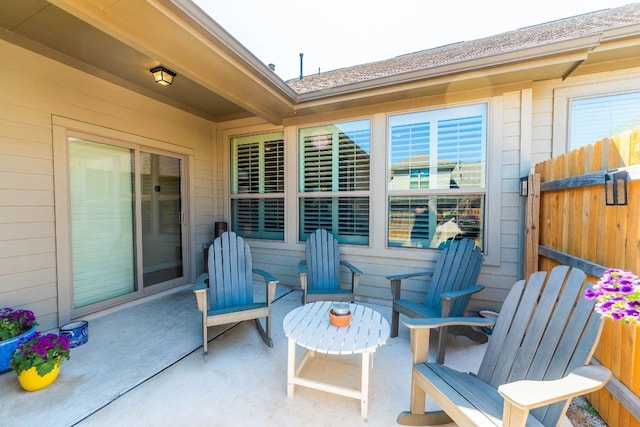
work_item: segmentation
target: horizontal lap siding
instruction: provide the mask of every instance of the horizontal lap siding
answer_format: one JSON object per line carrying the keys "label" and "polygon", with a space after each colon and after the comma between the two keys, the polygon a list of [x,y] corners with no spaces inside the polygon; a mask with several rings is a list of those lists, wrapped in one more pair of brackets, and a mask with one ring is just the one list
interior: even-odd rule
{"label": "horizontal lap siding", "polygon": [[[0,57],[12,59],[4,62],[3,77],[0,82],[0,199],[0,306],[24,307],[34,310],[43,331],[58,326],[58,292],[56,254],[53,142],[52,137],[52,117],[57,116],[127,134],[136,135],[190,148],[195,151],[195,163],[192,167],[195,193],[190,196],[196,219],[196,235],[192,245],[205,240],[212,229],[211,220],[214,210],[212,167],[213,150],[211,142],[214,125],[207,121],[164,105],[0,40]],[[217,200],[217,209],[221,211],[223,200]]]}

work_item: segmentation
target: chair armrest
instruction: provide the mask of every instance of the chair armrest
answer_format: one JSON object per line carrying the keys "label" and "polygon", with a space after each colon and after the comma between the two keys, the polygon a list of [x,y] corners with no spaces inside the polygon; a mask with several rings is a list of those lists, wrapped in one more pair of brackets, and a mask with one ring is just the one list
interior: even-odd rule
{"label": "chair armrest", "polygon": [[402,274],[386,276],[390,281],[391,291],[393,300],[397,300],[400,299],[401,293],[401,281],[404,279],[416,277],[429,277],[433,275],[433,271],[425,271],[421,272],[418,272]]}
{"label": "chair armrest", "polygon": [[429,277],[433,274],[433,271],[424,271],[422,272],[417,272],[401,274],[386,276],[386,278],[392,281],[401,280],[409,278],[418,277],[422,276]]}
{"label": "chair armrest", "polygon": [[264,279],[265,281],[270,282],[275,282],[276,284],[280,281],[277,279],[269,273],[261,269],[256,269],[255,267],[252,271],[253,273],[261,275]]}
{"label": "chair armrest", "polygon": [[208,279],[208,273],[203,273],[199,275],[194,283],[194,284],[193,288],[194,292],[202,290],[206,290],[208,287],[207,281]]}
{"label": "chair armrest", "polygon": [[459,298],[474,294],[484,289],[484,286],[480,285],[474,285],[462,290],[454,291],[444,292],[440,294],[441,299],[450,301]]}
{"label": "chair armrest", "polygon": [[431,329],[452,326],[477,326],[479,327],[484,326],[491,327],[495,325],[497,319],[493,318],[473,317],[448,317],[444,318],[406,318],[402,323],[410,329]]}
{"label": "chair armrest", "polygon": [[429,351],[430,333],[431,329],[439,328],[449,326],[461,325],[476,326],[492,326],[496,323],[496,318],[468,317],[448,317],[446,318],[411,318],[403,320],[403,324],[409,328],[410,332],[410,344],[413,357],[413,364],[427,362]]}
{"label": "chair armrest", "polygon": [[275,296],[276,285],[279,283],[279,280],[277,279],[269,273],[263,270],[253,268],[253,273],[261,275],[264,279],[266,283],[267,290],[266,299],[267,305],[270,306]]}
{"label": "chair armrest", "polygon": [[563,378],[555,380],[543,381],[522,380],[498,386],[498,390],[505,400],[505,411],[507,411],[507,405],[513,405],[518,408],[528,411],[532,409],[572,398],[598,390],[607,383],[612,374],[610,370],[602,366],[588,365],[574,369],[570,374]]}
{"label": "chair armrest", "polygon": [[357,268],[351,264],[345,261],[340,261],[340,265],[347,267],[351,272],[351,292],[356,293],[362,271]]}
{"label": "chair armrest", "polygon": [[356,274],[360,275],[363,274],[361,270],[360,270],[348,262],[344,261],[340,261],[340,265],[347,267],[351,272],[352,274]]}
{"label": "chair armrest", "polygon": [[198,276],[194,284],[193,288],[196,298],[199,311],[206,313],[208,308],[207,297],[208,284],[207,283],[208,277],[208,273],[203,273]]}
{"label": "chair armrest", "polygon": [[300,260],[298,264],[298,270],[299,274],[307,274],[307,267],[306,260]]}

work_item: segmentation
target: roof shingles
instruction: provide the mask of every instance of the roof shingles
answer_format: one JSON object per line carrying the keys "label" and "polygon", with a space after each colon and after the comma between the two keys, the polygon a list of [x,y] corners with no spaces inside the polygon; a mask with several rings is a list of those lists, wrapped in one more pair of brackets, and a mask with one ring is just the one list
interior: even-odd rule
{"label": "roof shingles", "polygon": [[583,37],[610,29],[640,23],[640,2],[616,8],[603,10],[515,30],[475,40],[461,42],[398,56],[390,59],[348,67],[307,76],[302,79],[292,79],[285,82],[299,94],[332,88],[355,83],[421,70],[507,53],[557,42]]}

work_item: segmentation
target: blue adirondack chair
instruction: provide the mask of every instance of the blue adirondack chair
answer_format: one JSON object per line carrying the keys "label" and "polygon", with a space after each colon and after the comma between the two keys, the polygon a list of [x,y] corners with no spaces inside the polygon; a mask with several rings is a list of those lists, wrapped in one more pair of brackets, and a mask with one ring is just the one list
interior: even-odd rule
{"label": "blue adirondack chair", "polygon": [[[523,280],[517,282],[509,292],[497,319],[471,318],[409,319],[405,323],[411,330],[411,348],[414,362],[411,391],[411,411],[400,413],[397,422],[406,425],[436,425],[454,422],[458,425],[473,426],[540,427],[559,426],[572,398],[595,391],[609,380],[611,373],[606,367],[588,365],[598,342],[603,323],[600,315],[593,310],[595,301],[583,298],[584,291],[589,284],[583,271],[559,265],[549,273],[543,271],[532,274],[527,283]],[[478,372],[472,373],[461,372],[441,364],[427,362],[430,329],[439,327],[444,324],[489,325],[495,321],[495,326]],[[428,394],[444,410],[425,413],[425,400]]]}
{"label": "blue adirondack chair", "polygon": [[[317,229],[310,235],[305,243],[305,253],[306,259],[300,261],[298,266],[300,282],[303,291],[302,300],[303,304],[314,301],[327,300],[352,302],[362,273],[359,269],[347,262],[340,259],[339,245],[337,239],[325,229]],[[347,288],[341,286],[341,266],[347,267],[351,275],[351,285]]]}
{"label": "blue adirondack chair", "polygon": [[[213,242],[208,251],[208,273],[204,273],[198,277],[194,285],[194,291],[197,300],[198,308],[202,313],[203,345],[203,354],[206,360],[208,352],[207,328],[211,326],[233,323],[248,320],[254,320],[257,328],[263,340],[269,347],[273,346],[271,335],[271,303],[275,295],[275,290],[278,280],[265,271],[252,268],[252,261],[250,249],[242,237],[238,236],[233,232],[225,232]],[[255,302],[253,290],[253,274],[261,275],[266,285],[266,302]],[[265,317],[266,328],[261,324],[259,319]]]}
{"label": "blue adirondack chair", "polygon": [[[470,297],[485,288],[477,283],[483,260],[482,252],[472,239],[465,238],[453,240],[441,251],[435,266],[434,270],[387,276],[390,281],[393,298],[392,313],[391,338],[398,336],[399,317],[401,313],[412,318],[460,317],[464,316]],[[426,298],[420,302],[401,298],[402,280],[411,278],[423,278],[428,279]],[[483,343],[487,341],[487,336],[470,328],[455,328],[450,332],[464,335],[475,341]],[[440,329],[438,349],[438,362],[443,364],[446,345],[446,336],[449,328],[445,326]]]}

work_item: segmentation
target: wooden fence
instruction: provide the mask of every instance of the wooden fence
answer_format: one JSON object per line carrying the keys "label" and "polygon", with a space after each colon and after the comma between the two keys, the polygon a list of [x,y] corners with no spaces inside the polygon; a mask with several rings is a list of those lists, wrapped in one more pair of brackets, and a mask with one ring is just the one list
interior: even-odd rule
{"label": "wooden fence", "polygon": [[[624,133],[535,165],[535,174],[529,176],[523,187],[528,190],[526,216],[525,251],[527,262],[525,269],[526,277],[535,270],[549,270],[557,264],[573,265],[584,269],[595,283],[606,268],[618,268],[640,274],[640,126],[632,131]],[[589,396],[590,402],[610,427],[640,426],[640,327],[624,324],[607,319],[595,357],[596,361],[612,370],[614,377],[604,389]],[[622,206],[606,206],[605,175],[611,177],[614,170],[621,171],[618,175],[627,177],[627,204]]]}

